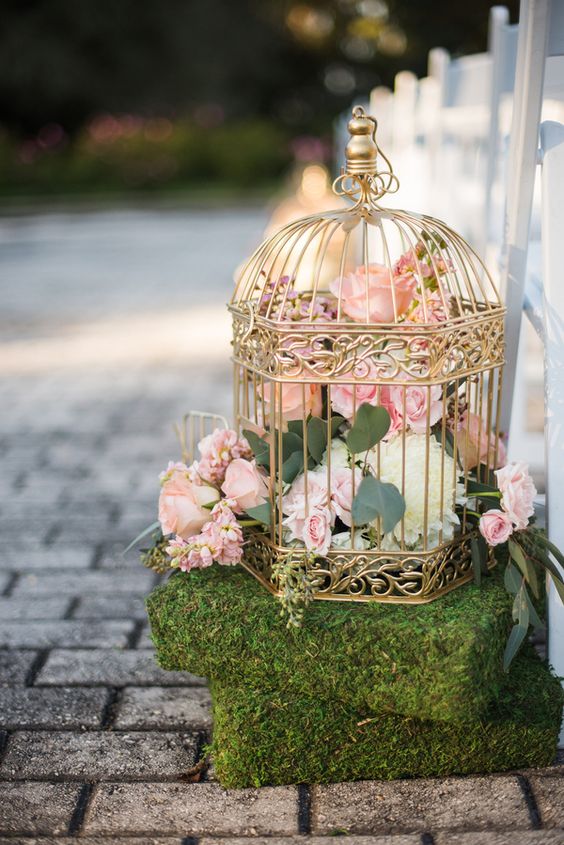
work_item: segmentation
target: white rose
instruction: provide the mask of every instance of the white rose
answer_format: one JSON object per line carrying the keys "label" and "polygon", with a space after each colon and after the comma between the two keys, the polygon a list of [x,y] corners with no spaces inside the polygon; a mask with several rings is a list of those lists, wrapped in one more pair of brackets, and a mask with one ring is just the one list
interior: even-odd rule
{"label": "white rose", "polygon": [[[345,442],[339,438],[334,438],[331,442],[330,464],[332,469],[343,468],[350,466],[350,454]],[[328,450],[326,449],[323,454],[321,461],[321,466],[327,466],[328,462]]]}
{"label": "white rose", "polygon": [[[427,549],[438,545],[441,530],[443,541],[451,540],[459,520],[454,510],[457,495],[464,491],[461,484],[454,484],[455,470],[454,459],[447,454],[436,440],[425,435],[410,434],[405,437],[405,465],[403,457],[402,437],[397,437],[387,443],[380,443],[380,462],[379,477],[382,482],[394,484],[404,496],[406,504],[404,519],[404,539],[407,546],[420,549],[424,547],[423,538],[426,505],[427,509]],[[401,520],[384,542],[386,549],[394,548],[394,542],[401,543],[402,525]],[[368,461],[378,476],[378,461],[376,448],[368,455]],[[425,475],[427,446],[428,450],[428,476]],[[441,498],[441,473],[443,478]]]}
{"label": "white rose", "polygon": [[[331,543],[331,548],[338,549],[351,549],[351,531],[345,531],[333,535]],[[367,538],[363,537],[360,531],[355,532],[354,545],[354,550],[367,550],[370,546],[370,542]]]}

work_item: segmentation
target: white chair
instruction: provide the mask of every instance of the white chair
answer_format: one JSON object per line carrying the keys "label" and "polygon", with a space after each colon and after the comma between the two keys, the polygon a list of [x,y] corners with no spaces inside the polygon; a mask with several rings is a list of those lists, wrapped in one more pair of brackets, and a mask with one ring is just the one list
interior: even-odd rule
{"label": "white chair", "polygon": [[[547,525],[550,539],[560,548],[564,549],[564,289],[562,283],[562,257],[564,241],[564,125],[552,122],[546,122],[541,125],[542,187],[542,244],[544,295],[543,299],[544,325],[546,421],[545,429],[546,447]],[[551,583],[548,603],[549,625],[548,657],[558,676],[564,676],[564,606]]]}

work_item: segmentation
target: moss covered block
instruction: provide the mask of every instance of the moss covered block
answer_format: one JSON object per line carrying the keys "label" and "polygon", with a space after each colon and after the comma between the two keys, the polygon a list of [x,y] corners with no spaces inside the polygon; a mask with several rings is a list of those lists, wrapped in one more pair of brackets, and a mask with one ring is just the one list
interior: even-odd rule
{"label": "moss covered block", "polygon": [[531,650],[516,659],[496,701],[482,719],[468,719],[464,722],[418,719],[381,711],[372,707],[359,708],[338,699],[289,694],[282,689],[275,693],[218,681],[212,684],[214,731],[212,752],[216,773],[223,786],[229,788],[305,782],[316,783],[480,773],[548,765],[554,759],[562,709],[563,693],[559,683]]}
{"label": "moss covered block", "polygon": [[501,582],[501,573],[494,571],[479,587],[468,584],[425,606],[317,601],[308,606],[302,628],[288,630],[278,602],[254,578],[240,568],[213,567],[188,574],[175,573],[148,598],[148,609],[159,662],[164,669],[187,671],[208,676],[219,687],[236,683],[277,697],[283,689],[288,701],[332,701],[353,712],[393,713],[420,719],[463,721],[482,717],[499,694],[503,680],[502,655],[511,620],[510,601]]}

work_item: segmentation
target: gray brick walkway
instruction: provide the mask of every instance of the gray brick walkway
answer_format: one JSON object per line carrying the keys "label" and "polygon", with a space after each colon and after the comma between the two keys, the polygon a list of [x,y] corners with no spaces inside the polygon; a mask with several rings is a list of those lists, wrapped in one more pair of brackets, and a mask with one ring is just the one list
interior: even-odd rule
{"label": "gray brick walkway", "polygon": [[0,488],[0,843],[46,845],[72,842],[157,845],[282,843],[330,845],[340,833],[353,845],[564,845],[564,761],[543,772],[517,772],[492,777],[224,791],[214,782],[211,770],[196,784],[187,776],[211,730],[209,694],[202,678],[159,670],[146,632],[143,598],[158,579],[120,551],[154,516],[158,472],[177,449],[171,426],[190,406],[230,414],[228,324],[221,305],[228,295],[232,270],[260,235],[264,216],[253,210],[196,213],[171,210],[0,217]]}

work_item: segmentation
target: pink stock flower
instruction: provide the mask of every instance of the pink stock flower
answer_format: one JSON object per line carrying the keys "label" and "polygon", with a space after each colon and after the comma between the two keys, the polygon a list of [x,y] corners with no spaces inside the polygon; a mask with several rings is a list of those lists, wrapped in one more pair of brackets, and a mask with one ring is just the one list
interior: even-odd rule
{"label": "pink stock flower", "polygon": [[[351,421],[357,408],[363,403],[378,404],[378,386],[373,383],[361,383],[356,385],[350,384],[336,385],[332,386],[331,393],[331,405],[334,411],[342,416],[349,421]],[[377,368],[372,362],[368,362],[369,370],[366,377],[367,381],[371,378],[377,380],[379,372]]]}
{"label": "pink stock flower", "polygon": [[322,411],[322,394],[320,385],[293,383],[288,382],[283,384],[265,383],[264,390],[265,419],[270,413],[273,385],[274,389],[276,418],[271,424],[273,428],[278,426],[278,416],[281,401],[282,405],[282,417],[285,422],[304,419],[309,415],[320,416]]}
{"label": "pink stock flower", "polygon": [[198,445],[201,456],[197,466],[199,474],[204,480],[219,486],[223,481],[227,467],[236,458],[252,458],[252,452],[246,438],[236,436],[236,432],[230,429],[218,429],[211,434],[203,438]]}
{"label": "pink stock flower", "polygon": [[457,437],[457,448],[463,467],[467,470],[471,470],[479,464],[485,464],[495,469],[505,464],[507,457],[506,450],[502,440],[496,437],[494,432],[488,432],[485,423],[479,415],[469,412],[465,412],[460,420]]}
{"label": "pink stock flower", "polygon": [[326,554],[329,548],[331,540],[331,513],[329,508],[314,508],[305,519],[303,533],[303,540],[306,547],[309,551],[322,555]]}
{"label": "pink stock flower", "polygon": [[495,546],[507,542],[513,531],[513,527],[511,519],[503,510],[493,509],[484,513],[481,517],[479,523],[479,531],[490,546]]}
{"label": "pink stock flower", "polygon": [[[423,294],[416,293],[414,299],[417,303],[415,307],[409,313],[405,319],[410,322],[434,324],[446,321],[449,315],[451,294],[447,293],[444,296],[445,302],[437,290],[430,293],[427,291]],[[445,303],[449,307],[445,310]]]}
{"label": "pink stock flower", "polygon": [[198,471],[198,463],[194,462],[189,466],[182,462],[174,462],[170,461],[166,470],[159,474],[159,479],[162,485],[172,480],[186,479],[194,484],[202,484]]}
{"label": "pink stock flower", "polygon": [[523,529],[527,527],[529,518],[534,514],[533,501],[537,491],[528,471],[528,464],[520,462],[515,462],[495,471],[498,487],[502,495],[501,502],[502,507],[517,529]]}
{"label": "pink stock flower", "polygon": [[166,551],[172,557],[171,566],[187,572],[193,569],[209,567],[214,561],[216,551],[206,536],[202,534],[192,537],[190,543],[185,542],[181,538],[177,537],[167,546]]}
{"label": "pink stock flower", "polygon": [[222,486],[222,490],[228,498],[235,500],[237,511],[244,511],[262,504],[268,497],[268,489],[265,476],[261,474],[257,468],[255,459],[251,461],[240,458],[232,461],[227,468],[224,481]]}
{"label": "pink stock flower", "polygon": [[341,300],[343,312],[357,322],[392,323],[409,309],[416,286],[416,280],[412,274],[401,274],[394,276],[385,265],[374,263],[368,266],[368,275],[365,264],[358,266],[355,271],[332,281],[329,286],[332,293]]}
{"label": "pink stock flower", "polygon": [[215,550],[215,560],[221,565],[234,565],[241,561],[243,546],[243,532],[230,506],[235,504],[230,500],[221,500],[213,509],[210,522],[206,524],[202,533],[209,537],[212,545]]}
{"label": "pink stock flower", "polygon": [[204,506],[215,502],[219,497],[218,491],[212,487],[192,482],[181,472],[174,472],[170,478],[163,483],[159,499],[159,521],[164,535],[175,534],[187,540],[199,531],[209,518],[209,511]]}

